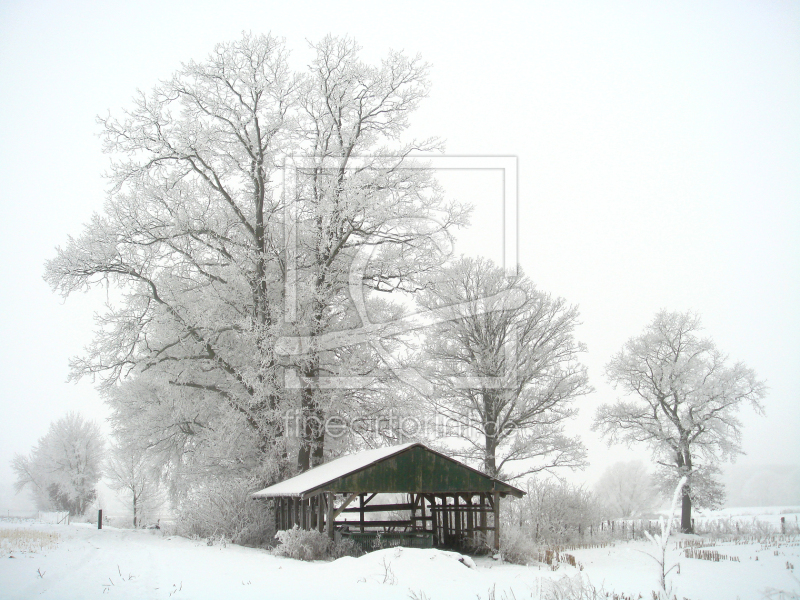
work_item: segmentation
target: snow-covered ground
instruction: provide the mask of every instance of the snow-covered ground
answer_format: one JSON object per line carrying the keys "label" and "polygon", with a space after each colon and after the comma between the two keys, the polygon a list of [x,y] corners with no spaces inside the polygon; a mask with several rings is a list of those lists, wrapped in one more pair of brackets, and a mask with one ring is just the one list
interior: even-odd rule
{"label": "snow-covered ground", "polygon": [[[554,572],[546,565],[521,566],[506,564],[484,557],[471,560],[455,553],[415,549],[385,549],[357,558],[344,558],[331,562],[304,562],[273,556],[268,551],[234,546],[208,546],[205,541],[164,535],[159,531],[117,529],[109,526],[100,531],[90,524],[54,525],[26,522],[12,523],[0,521],[0,554],[0,599],[72,599],[89,598],[168,599],[270,598],[313,599],[467,599],[539,598],[548,581],[581,576],[603,590],[648,597],[657,584],[657,564],[647,553],[653,550],[646,542],[619,542],[609,547],[574,550],[577,567],[561,564]],[[800,567],[800,547],[797,542],[767,547],[756,543],[719,545],[708,548],[738,560],[714,561],[686,558],[676,546],[686,536],[678,536],[669,544],[668,563],[680,562],[680,573],[670,576],[677,597],[693,600],[761,599],[768,588],[800,593],[799,585],[787,563]],[[50,538],[23,550],[10,548],[29,532],[57,533],[57,539]]]}

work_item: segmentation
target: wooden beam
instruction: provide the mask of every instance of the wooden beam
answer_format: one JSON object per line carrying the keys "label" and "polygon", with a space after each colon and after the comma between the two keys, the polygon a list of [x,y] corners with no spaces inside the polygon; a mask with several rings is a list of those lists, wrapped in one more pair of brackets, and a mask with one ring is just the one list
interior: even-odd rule
{"label": "wooden beam", "polygon": [[[392,504],[363,506],[363,512],[385,512],[399,510],[411,510],[413,505],[404,503],[394,503]],[[340,512],[349,513],[362,512],[362,507],[352,507],[350,508],[346,508]]]}
{"label": "wooden beam", "polygon": [[341,506],[337,509],[335,511],[333,515],[334,518],[338,517],[345,509],[358,495],[358,493],[351,493],[345,500]]}
{"label": "wooden beam", "polygon": [[[374,527],[408,527],[412,524],[410,520],[386,520],[384,521],[365,521],[365,528]],[[335,525],[347,525],[352,527],[359,526],[359,522],[353,521],[336,521]]]}

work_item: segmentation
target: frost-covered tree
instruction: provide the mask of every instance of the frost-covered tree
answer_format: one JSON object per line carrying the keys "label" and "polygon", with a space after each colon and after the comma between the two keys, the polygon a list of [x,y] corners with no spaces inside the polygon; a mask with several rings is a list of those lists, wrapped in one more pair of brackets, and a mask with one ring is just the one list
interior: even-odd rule
{"label": "frost-covered tree", "polygon": [[648,471],[644,463],[640,461],[617,462],[607,468],[595,486],[595,492],[599,499],[613,512],[615,517],[635,517],[652,508],[657,500],[658,492],[653,477]]}
{"label": "frost-covered tree", "polygon": [[52,423],[47,434],[40,439],[28,456],[17,454],[12,461],[12,467],[16,475],[15,489],[17,493],[27,488],[32,494],[39,510],[66,510],[72,515],[82,515],[96,497],[96,485],[100,478],[104,453],[104,440],[99,428],[95,423],[85,420],[76,413],[70,412],[64,417]]}
{"label": "frost-covered tree", "polygon": [[574,400],[590,390],[586,370],[577,359],[585,347],[574,338],[574,330],[578,322],[578,308],[540,290],[520,272],[516,277],[506,277],[502,269],[485,259],[462,258],[449,267],[425,290],[419,294],[419,304],[426,309],[451,311],[447,320],[426,330],[423,360],[433,384],[433,392],[428,399],[440,414],[450,420],[452,434],[462,443],[451,452],[477,463],[490,475],[513,479],[532,473],[562,467],[582,467],[585,463],[585,449],[580,440],[564,434],[564,423],[576,414]]}
{"label": "frost-covered tree", "polygon": [[606,375],[615,388],[625,393],[630,398],[601,406],[596,413],[594,428],[608,437],[609,442],[644,443],[650,446],[655,460],[669,473],[667,488],[685,476],[689,477],[682,493],[681,529],[685,532],[691,531],[691,508],[693,502],[701,506],[719,499],[718,484],[713,481],[713,467],[723,460],[733,460],[741,452],[741,421],[736,416],[743,402],[747,402],[760,414],[763,410],[761,403],[767,389],[753,371],[740,362],[731,365],[710,339],[700,337],[701,320],[696,314],[660,311],[641,335],[630,339],[606,366]]}
{"label": "frost-covered tree", "polygon": [[[318,386],[321,377],[372,373],[380,363],[367,346],[321,349],[311,342],[289,356],[276,354],[277,339],[301,335],[310,338],[363,324],[350,290],[362,291],[367,309],[392,313],[392,308],[374,308],[376,292],[415,287],[414,274],[434,268],[442,259],[435,239],[465,220],[462,209],[444,202],[429,170],[414,167],[407,154],[438,148],[437,141],[400,143],[409,115],[428,91],[428,68],[421,60],[391,52],[378,66],[361,62],[354,41],[329,37],[311,47],[312,58],[307,72],[292,73],[283,42],[271,36],[246,35],[237,42],[218,45],[206,61],[188,63],[148,94],[140,93],[122,116],[101,118],[105,149],[111,155],[110,192],[104,208],[46,264],[45,280],[63,296],[97,286],[115,288],[88,352],[72,361],[72,377],[97,376],[111,404],[117,424],[166,461],[169,478],[246,472],[267,481],[290,469],[289,452],[296,452],[298,468],[304,469],[323,459],[324,429],[312,426],[327,414],[358,404],[351,394]],[[294,408],[302,412],[305,426],[290,442],[283,416]],[[284,386],[287,368],[298,373],[299,393]],[[367,256],[359,273],[349,273],[352,261]],[[295,296],[286,298],[287,277]]]}

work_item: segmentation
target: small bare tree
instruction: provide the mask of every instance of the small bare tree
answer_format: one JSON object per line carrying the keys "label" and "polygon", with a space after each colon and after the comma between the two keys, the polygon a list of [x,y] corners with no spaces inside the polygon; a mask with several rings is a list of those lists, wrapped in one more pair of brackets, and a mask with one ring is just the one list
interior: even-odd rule
{"label": "small bare tree", "polygon": [[119,444],[112,446],[107,464],[107,475],[111,480],[110,487],[115,490],[130,493],[132,512],[132,521],[134,528],[141,526],[145,518],[164,503],[164,499],[160,484],[158,470],[153,466],[152,461],[145,450],[133,444]]}
{"label": "small bare tree", "polygon": [[745,400],[759,413],[763,412],[761,401],[767,392],[764,383],[758,380],[754,372],[740,362],[728,367],[726,358],[709,339],[698,337],[701,327],[699,318],[696,314],[660,311],[642,335],[629,340],[624,347],[606,366],[606,375],[614,386],[631,396],[631,400],[620,400],[612,405],[603,405],[597,411],[594,427],[608,437],[609,442],[646,443],[651,447],[655,459],[677,479],[687,476],[682,495],[681,528],[683,532],[691,532],[691,501],[703,500],[692,492],[696,478],[704,490],[714,486],[707,480],[712,471],[707,467],[740,454],[741,424],[736,414]]}

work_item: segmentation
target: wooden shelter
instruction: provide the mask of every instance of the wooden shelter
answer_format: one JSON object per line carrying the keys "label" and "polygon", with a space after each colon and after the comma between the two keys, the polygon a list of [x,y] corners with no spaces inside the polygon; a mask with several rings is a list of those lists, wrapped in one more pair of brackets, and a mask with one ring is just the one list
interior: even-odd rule
{"label": "wooden shelter", "polygon": [[[289,529],[295,525],[303,529],[326,531],[332,539],[336,529],[363,535],[379,531],[405,542],[421,537],[438,547],[466,547],[479,542],[481,538],[499,549],[500,533],[500,500],[508,494],[521,498],[524,492],[419,443],[407,444],[364,451],[331,461],[253,494],[253,498],[273,500],[277,530]],[[379,494],[405,494],[405,501],[379,504]],[[392,518],[368,519],[366,513],[389,513]]]}

